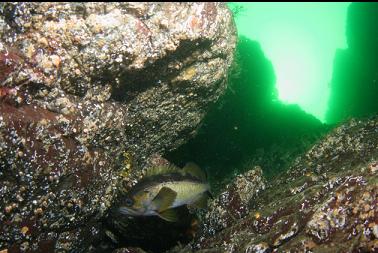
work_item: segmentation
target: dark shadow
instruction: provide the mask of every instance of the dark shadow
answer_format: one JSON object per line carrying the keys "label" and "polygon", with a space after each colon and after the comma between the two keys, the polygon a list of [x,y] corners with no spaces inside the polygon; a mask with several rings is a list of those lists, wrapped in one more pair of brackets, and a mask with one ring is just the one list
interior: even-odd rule
{"label": "dark shadow", "polygon": [[327,123],[338,123],[353,117],[362,117],[374,115],[378,112],[378,10],[378,3],[373,2],[369,3],[353,3],[348,7],[346,34],[347,38],[348,48],[344,50],[338,50],[335,56],[333,74],[331,85],[331,93],[328,111],[326,117]]}
{"label": "dark shadow", "polygon": [[227,178],[251,168],[255,165],[261,165],[266,176],[272,176],[284,170],[296,155],[301,153],[318,138],[325,128],[316,118],[304,112],[296,105],[285,105],[277,101],[275,86],[275,74],[271,63],[265,57],[259,44],[241,36],[237,48],[235,66],[232,71],[226,95],[221,100],[208,114],[198,132],[197,136],[179,149],[166,155],[167,159],[183,167],[185,162],[194,161],[207,170],[212,185],[216,188]]}
{"label": "dark shadow", "polygon": [[130,250],[124,252],[134,252],[131,248],[140,248],[148,252],[158,253],[165,252],[171,248],[180,244],[184,245],[190,242],[198,229],[198,220],[195,215],[189,212],[186,206],[176,207],[175,211],[179,218],[178,222],[169,222],[162,219],[157,216],[137,216],[133,217],[120,214],[115,207],[111,209],[106,217],[102,221],[100,231],[91,242],[93,250],[89,251],[92,253],[112,253],[115,249],[124,247]]}

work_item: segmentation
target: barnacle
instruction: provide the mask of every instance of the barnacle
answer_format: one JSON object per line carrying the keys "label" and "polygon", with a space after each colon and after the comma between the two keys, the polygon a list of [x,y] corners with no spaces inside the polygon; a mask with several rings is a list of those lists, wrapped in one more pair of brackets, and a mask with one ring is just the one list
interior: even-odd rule
{"label": "barnacle", "polygon": [[121,175],[122,178],[128,178],[132,170],[133,166],[133,158],[132,154],[128,151],[125,151],[123,154],[123,168],[120,175]]}

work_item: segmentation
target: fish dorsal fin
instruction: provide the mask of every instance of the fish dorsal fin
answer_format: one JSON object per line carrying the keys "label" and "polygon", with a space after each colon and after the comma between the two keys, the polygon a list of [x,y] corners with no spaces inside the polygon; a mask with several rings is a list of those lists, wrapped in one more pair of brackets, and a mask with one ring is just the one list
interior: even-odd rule
{"label": "fish dorsal fin", "polygon": [[208,200],[210,196],[208,193],[209,192],[206,192],[204,193],[194,202],[189,205],[191,207],[202,209],[206,209],[207,207]]}
{"label": "fish dorsal fin", "polygon": [[206,175],[203,170],[202,170],[194,163],[190,162],[188,163],[187,163],[183,169],[184,172],[193,176],[203,181],[206,181]]}
{"label": "fish dorsal fin", "polygon": [[173,165],[169,165],[167,166],[162,166],[152,167],[148,169],[147,170],[145,174],[146,177],[150,177],[158,175],[174,173],[181,173],[181,170]]}
{"label": "fish dorsal fin", "polygon": [[175,213],[174,209],[168,209],[162,212],[158,213],[158,216],[163,219],[170,222],[176,222],[178,221],[178,217],[176,211]]}
{"label": "fish dorsal fin", "polygon": [[152,201],[152,202],[156,207],[159,213],[165,210],[170,208],[175,200],[177,195],[177,192],[176,192],[171,189],[167,187],[162,187],[159,192]]}

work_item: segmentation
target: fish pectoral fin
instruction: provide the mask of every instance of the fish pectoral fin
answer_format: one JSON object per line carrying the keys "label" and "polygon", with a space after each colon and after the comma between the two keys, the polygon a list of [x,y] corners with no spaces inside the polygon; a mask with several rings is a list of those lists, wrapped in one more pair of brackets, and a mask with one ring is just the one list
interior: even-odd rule
{"label": "fish pectoral fin", "polygon": [[172,222],[176,222],[178,221],[178,217],[176,212],[172,209],[168,209],[164,211],[163,212],[157,213],[159,217],[167,221]]}
{"label": "fish pectoral fin", "polygon": [[159,213],[160,212],[170,208],[175,200],[177,195],[177,192],[176,192],[171,189],[167,187],[162,187],[159,192],[152,201],[152,202],[157,208]]}
{"label": "fish pectoral fin", "polygon": [[202,181],[206,181],[206,175],[203,170],[202,170],[194,163],[191,162],[187,163],[183,169],[185,173],[189,174],[201,180]]}
{"label": "fish pectoral fin", "polygon": [[209,194],[206,192],[204,193],[199,198],[199,199],[189,205],[191,207],[202,209],[206,209],[207,207],[207,203],[209,198]]}

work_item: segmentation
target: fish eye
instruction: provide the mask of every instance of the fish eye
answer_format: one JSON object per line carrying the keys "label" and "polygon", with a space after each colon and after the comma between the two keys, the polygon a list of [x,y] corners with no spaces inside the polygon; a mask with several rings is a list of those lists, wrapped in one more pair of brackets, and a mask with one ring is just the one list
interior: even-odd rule
{"label": "fish eye", "polygon": [[133,205],[133,200],[129,198],[128,197],[125,201],[126,206],[130,206],[129,207]]}

